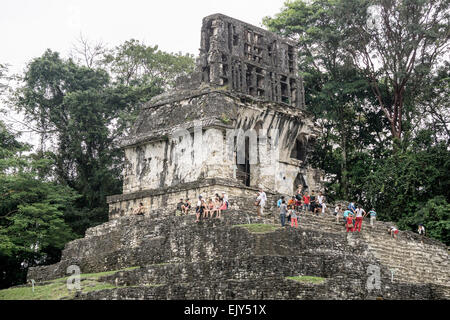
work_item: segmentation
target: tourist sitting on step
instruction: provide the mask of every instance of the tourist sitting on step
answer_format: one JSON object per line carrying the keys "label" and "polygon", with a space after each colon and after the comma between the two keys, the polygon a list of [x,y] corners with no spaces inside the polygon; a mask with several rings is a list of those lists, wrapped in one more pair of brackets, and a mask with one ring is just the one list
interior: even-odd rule
{"label": "tourist sitting on step", "polygon": [[296,211],[294,206],[291,206],[289,210],[289,214],[291,222],[291,227],[293,227],[295,222],[295,227],[298,228],[298,221]]}
{"label": "tourist sitting on step", "polygon": [[288,204],[288,208],[289,207],[295,204],[296,200],[295,201],[295,196],[292,196],[288,201],[287,206]]}
{"label": "tourist sitting on step", "polygon": [[301,196],[299,199],[296,194],[295,206],[295,210],[297,211],[301,211],[302,207],[302,200]]}
{"label": "tourist sitting on step", "polygon": [[182,208],[182,213],[185,213],[183,214],[188,215],[191,208],[191,204],[189,198],[187,198],[185,203],[184,204]]}
{"label": "tourist sitting on step", "polygon": [[392,238],[397,239],[397,235],[399,232],[399,230],[394,226],[392,226],[388,228],[388,232],[391,236]]}
{"label": "tourist sitting on step", "polygon": [[303,197],[303,193],[302,188],[304,188],[300,185],[299,185],[297,190],[296,191],[295,197],[296,203],[295,201],[296,210],[298,210],[298,207],[301,206],[302,199]]}
{"label": "tourist sitting on step", "polygon": [[334,214],[336,218],[336,222],[339,223],[339,219],[341,214],[342,214],[342,211],[341,204],[338,204],[338,206],[336,206],[334,210]]}
{"label": "tourist sitting on step", "polygon": [[219,211],[220,209],[219,215],[223,212],[221,211],[227,210],[228,206],[228,202],[222,197],[221,199],[220,197],[220,204]]}
{"label": "tourist sitting on step", "polygon": [[145,209],[142,202],[140,204],[139,202],[139,207],[133,210],[133,214],[138,215],[144,215],[144,209]]}
{"label": "tourist sitting on step", "polygon": [[179,199],[181,200],[177,203],[176,210],[176,214],[174,215],[179,216],[183,213],[185,204],[183,200],[185,199]]}
{"label": "tourist sitting on step", "polygon": [[322,210],[322,204],[320,204],[319,199],[316,199],[314,205],[314,209],[313,213],[317,215],[319,215],[319,214]]}
{"label": "tourist sitting on step", "polygon": [[225,209],[220,209],[223,210],[227,209],[229,208],[229,204],[228,197],[225,192],[222,192],[222,196],[221,198],[223,201],[226,207]]}
{"label": "tourist sitting on step", "polygon": [[353,218],[353,214],[352,212],[348,210],[347,212],[346,223],[346,232],[353,232],[354,230]]}
{"label": "tourist sitting on step", "polygon": [[220,218],[221,216],[221,212],[222,202],[223,202],[220,197],[216,197],[214,201],[214,206],[216,214],[216,218]]}
{"label": "tourist sitting on step", "polygon": [[212,199],[213,198],[209,198],[207,204],[206,203],[206,208],[204,210],[204,217],[208,217],[212,218],[214,213],[218,214],[217,213],[217,209],[215,208],[215,204]]}

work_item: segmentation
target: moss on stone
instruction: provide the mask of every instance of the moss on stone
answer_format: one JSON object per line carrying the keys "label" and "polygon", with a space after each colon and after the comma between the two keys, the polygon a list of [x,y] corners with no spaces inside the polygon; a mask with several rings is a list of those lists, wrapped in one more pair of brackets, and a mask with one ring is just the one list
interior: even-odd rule
{"label": "moss on stone", "polygon": [[225,124],[229,124],[231,123],[231,119],[224,113],[222,113],[220,120]]}
{"label": "moss on stone", "polygon": [[313,276],[293,276],[291,277],[286,277],[286,279],[304,283],[320,284],[326,281],[326,278],[319,277]]}
{"label": "moss on stone", "polygon": [[[123,269],[108,271],[96,273],[93,273],[81,274],[80,277],[82,280],[85,279],[97,280],[101,277],[110,275],[123,271],[129,271],[134,270],[141,267],[136,266]],[[49,281],[51,282],[64,282],[70,277],[68,276],[66,277],[60,278]]]}

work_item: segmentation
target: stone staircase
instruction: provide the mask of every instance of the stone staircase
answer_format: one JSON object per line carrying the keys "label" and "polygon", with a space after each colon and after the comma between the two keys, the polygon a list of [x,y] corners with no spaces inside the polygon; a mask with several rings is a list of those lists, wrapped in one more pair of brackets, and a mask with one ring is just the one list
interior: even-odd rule
{"label": "stone staircase", "polygon": [[[369,249],[380,262],[388,268],[395,281],[413,283],[432,283],[442,285],[446,287],[447,297],[450,297],[450,270],[448,248],[443,244],[438,241],[424,237],[409,231],[400,231],[398,235],[397,239],[393,239],[387,231],[390,226],[395,225],[394,223],[379,221],[375,221],[373,229],[370,225],[369,219],[364,219],[361,231],[348,234],[359,241],[367,243]],[[334,215],[330,214],[318,214],[306,213],[301,213],[299,219],[299,227],[307,229],[316,229],[328,232],[336,232],[341,233],[346,232],[342,218],[339,220],[343,223],[337,223]],[[276,212],[272,210],[271,215],[274,219],[276,216]]]}
{"label": "stone staircase", "polygon": [[[280,227],[276,211],[269,211],[267,216],[259,218],[252,212],[228,209],[221,219],[209,218],[196,224],[195,215],[175,216],[164,210],[155,210],[144,216],[125,216],[86,230],[86,237],[68,243],[63,251],[61,261],[54,265],[30,268],[27,278],[42,281],[63,277],[69,265],[78,265],[84,273],[89,273],[123,269],[136,266],[141,267],[133,270],[122,271],[103,277],[101,280],[112,284],[118,288],[80,294],[76,299],[373,299],[382,297],[386,299],[450,299],[448,283],[449,275],[447,247],[438,242],[407,232],[400,232],[398,240],[391,239],[387,232],[388,224],[378,221],[373,229],[365,222],[361,233],[346,233],[343,224],[338,224],[333,215],[316,216],[310,213],[302,213],[299,218],[299,228]],[[367,289],[368,268],[374,265],[380,268],[381,287],[374,289]],[[297,282],[286,277],[309,276],[325,279],[322,283]],[[270,231],[259,233],[249,231],[247,225],[266,224]],[[394,278],[390,271],[395,268]]]}

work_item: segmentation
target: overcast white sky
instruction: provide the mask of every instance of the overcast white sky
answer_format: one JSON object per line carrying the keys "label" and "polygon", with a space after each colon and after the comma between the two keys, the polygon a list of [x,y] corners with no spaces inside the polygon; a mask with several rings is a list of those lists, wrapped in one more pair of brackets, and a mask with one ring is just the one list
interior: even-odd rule
{"label": "overcast white sky", "polygon": [[[60,52],[66,58],[81,35],[91,42],[102,42],[110,48],[132,38],[143,41],[148,45],[158,45],[163,51],[190,53],[197,55],[200,44],[200,33],[202,18],[210,14],[221,13],[239,19],[257,26],[261,26],[262,18],[278,13],[286,0],[168,0],[162,1],[146,0],[0,0],[0,63],[9,65],[9,73],[21,73],[25,70],[26,64],[33,58],[41,56],[47,48]],[[34,132],[30,132],[28,127],[23,125],[23,115],[18,114],[11,109],[6,108],[0,117],[12,130],[22,132],[21,140],[37,145],[38,137]],[[0,108],[5,106],[0,99]]]}
{"label": "overcast white sky", "polygon": [[168,0],[162,1],[126,0],[0,0],[0,62],[10,64],[10,71],[21,72],[30,59],[40,56],[48,48],[67,56],[80,34],[93,42],[101,41],[110,46],[117,45],[132,38],[145,41],[148,45],[158,44],[163,51],[190,53],[197,55],[200,42],[200,31],[202,18],[213,13],[222,13],[255,25],[260,26],[263,17],[268,15],[272,16],[282,8],[284,0]]}

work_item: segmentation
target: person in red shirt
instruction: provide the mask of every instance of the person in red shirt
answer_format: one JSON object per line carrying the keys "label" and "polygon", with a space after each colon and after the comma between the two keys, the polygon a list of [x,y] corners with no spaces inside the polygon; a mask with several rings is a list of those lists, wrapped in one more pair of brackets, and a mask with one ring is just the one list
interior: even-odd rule
{"label": "person in red shirt", "polygon": [[345,232],[352,232],[354,231],[353,222],[353,214],[351,213],[349,213],[347,217],[347,221],[346,225],[347,231]]}
{"label": "person in red shirt", "polygon": [[303,208],[305,212],[308,211],[309,211],[310,207],[310,197],[308,193],[309,192],[305,192],[305,195],[303,197]]}

